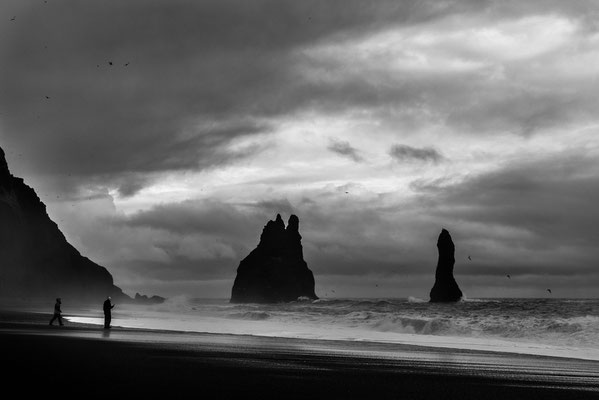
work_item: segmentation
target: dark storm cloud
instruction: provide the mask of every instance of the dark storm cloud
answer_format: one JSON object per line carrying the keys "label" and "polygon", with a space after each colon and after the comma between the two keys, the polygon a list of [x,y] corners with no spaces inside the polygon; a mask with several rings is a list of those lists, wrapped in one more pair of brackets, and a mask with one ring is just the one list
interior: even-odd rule
{"label": "dark storm cloud", "polygon": [[[531,287],[564,278],[591,274],[599,254],[596,247],[599,237],[596,231],[599,221],[596,213],[590,212],[599,202],[599,175],[592,154],[575,151],[513,162],[495,171],[468,178],[459,184],[441,181],[418,185],[420,196],[407,202],[388,204],[370,199],[327,198],[327,201],[295,202],[284,198],[263,200],[253,204],[229,204],[212,201],[192,201],[156,206],[149,210],[116,219],[116,225],[136,230],[150,230],[143,239],[166,254],[166,260],[148,262],[148,271],[144,272],[145,260],[132,260],[117,263],[142,275],[165,281],[181,279],[223,279],[233,281],[237,264],[257,245],[263,226],[279,212],[286,221],[291,211],[299,216],[304,255],[318,282],[328,276],[343,276],[353,279],[363,276],[394,277],[402,281],[409,279],[433,280],[437,257],[436,240],[442,228],[449,229],[456,246],[456,278],[470,294],[483,285],[502,286],[495,281],[509,273],[518,283],[521,293]],[[577,290],[575,284],[563,279],[562,290]],[[309,197],[318,198],[316,191]]]}
{"label": "dark storm cloud", "polygon": [[[237,157],[226,150],[227,145],[237,139],[271,131],[267,119],[305,108],[341,110],[355,106],[370,107],[393,103],[407,106],[417,104],[443,90],[430,83],[405,81],[400,85],[378,84],[385,81],[385,72],[376,77],[368,73],[337,82],[309,81],[296,70],[299,64],[320,68],[320,61],[301,56],[303,49],[333,38],[344,40],[390,27],[411,26],[456,14],[475,14],[486,7],[485,2],[453,2],[417,1],[365,3],[359,1],[259,2],[225,1],[114,2],[107,1],[74,5],[57,1],[45,6],[34,2],[16,9],[20,15],[18,24],[12,24],[2,40],[1,93],[3,132],[7,145],[27,152],[33,169],[54,173],[70,172],[83,177],[96,176],[103,180],[114,179],[115,174],[184,169],[199,169],[235,161]],[[452,94],[465,82],[458,78],[446,91]],[[121,185],[123,195],[140,187]]]}
{"label": "dark storm cloud", "polygon": [[[437,254],[436,239],[442,228],[449,229],[456,246],[456,271],[463,277],[504,278],[506,273],[535,277],[540,282],[562,276],[586,275],[593,273],[599,253],[596,245],[599,241],[599,214],[594,211],[599,201],[599,172],[593,151],[575,148],[558,153],[530,157],[499,166],[496,170],[467,177],[458,184],[451,180],[438,179],[412,186],[421,193],[412,200],[382,206],[385,202],[353,200],[349,203],[313,204],[301,210],[305,253],[320,274],[351,275],[364,273],[401,276],[434,274]],[[565,283],[563,289],[576,290]]]}
{"label": "dark storm cloud", "polygon": [[284,198],[280,199],[276,199],[260,201],[252,206],[262,211],[261,215],[272,215],[273,221],[276,217],[276,213],[289,216],[295,213],[295,207],[290,203],[288,199]]}
{"label": "dark storm cloud", "polygon": [[[16,21],[0,25],[0,136],[4,150],[24,155],[8,154],[11,169],[14,161],[34,179],[61,193],[89,186],[108,200],[108,184],[124,197],[134,195],[166,171],[203,170],[225,166],[258,155],[276,133],[279,121],[289,122],[306,110],[313,116],[342,117],[356,113],[385,130],[402,134],[389,142],[411,143],[402,136],[418,135],[424,123],[447,128],[446,141],[453,141],[456,133],[473,135],[484,148],[487,136],[508,132],[527,137],[593,121],[599,108],[596,81],[581,73],[593,67],[597,28],[596,1],[379,1],[348,0],[330,1],[148,1],[47,2],[7,0],[0,5],[0,14],[17,15]],[[382,206],[383,196],[365,199],[328,188],[298,195],[305,201],[289,201],[281,191],[265,201],[258,192],[252,204],[229,204],[225,201],[192,201],[159,205],[128,216],[116,215],[114,203],[102,204],[102,215],[111,215],[103,232],[91,218],[79,242],[107,259],[120,250],[126,260],[114,262],[145,277],[144,264],[154,279],[234,277],[234,266],[257,244],[262,227],[280,211],[285,221],[291,211],[300,217],[306,259],[316,274],[359,275],[434,274],[436,238],[442,226],[450,229],[458,251],[460,274],[500,277],[504,267],[511,266],[526,274],[562,275],[568,271],[586,272],[597,256],[597,171],[592,158],[564,155],[534,160],[498,166],[494,172],[471,176],[457,185],[450,176],[414,182],[411,188],[422,192],[417,200]],[[567,21],[573,26],[562,46],[536,56],[534,46],[525,47],[524,59],[512,61],[510,51],[499,51],[508,61],[462,47],[465,41],[452,39],[446,29],[474,34],[482,28],[492,37],[499,22],[546,16],[542,22]],[[450,150],[396,145],[389,153],[395,160],[439,163]],[[375,58],[358,46],[372,36],[390,31],[399,35]],[[313,176],[250,177],[240,192],[264,180],[272,187],[313,181]],[[328,146],[331,152],[357,161],[361,154],[342,138]],[[422,68],[405,68],[410,57],[420,59]],[[477,68],[449,68],[456,62]],[[474,262],[463,264],[468,252],[473,253]]]}
{"label": "dark storm cloud", "polygon": [[[599,216],[594,210],[599,201],[599,171],[593,155],[583,150],[573,151],[514,163],[500,170],[475,177],[459,184],[425,188],[420,201],[442,224],[455,227],[458,235],[471,249],[486,254],[476,261],[490,267],[515,266],[533,274],[535,269],[548,274],[585,273],[594,265],[599,253],[597,249]],[[481,268],[470,272],[483,273],[491,269]]]}
{"label": "dark storm cloud", "polygon": [[393,145],[389,152],[392,157],[399,162],[403,162],[420,161],[437,163],[443,160],[443,156],[435,149],[431,147],[427,147],[419,148],[413,147],[406,145],[397,144]]}
{"label": "dark storm cloud", "polygon": [[[146,228],[164,232],[170,235],[185,237],[192,235],[205,235],[229,243],[236,250],[245,250],[257,244],[264,225],[270,220],[274,220],[277,214],[281,214],[286,221],[296,208],[286,199],[269,199],[250,204],[229,204],[214,200],[192,200],[176,203],[170,203],[158,205],[146,210],[138,212],[126,217],[119,217],[113,221],[118,225],[133,228]],[[161,244],[156,246],[167,248]]]}
{"label": "dark storm cloud", "polygon": [[[5,145],[26,151],[33,169],[54,173],[69,171],[79,175],[100,176],[108,180],[120,173],[204,168],[233,161],[236,157],[226,152],[226,146],[237,138],[267,132],[269,127],[255,118],[288,113],[312,100],[316,93],[295,75],[293,50],[335,33],[364,31],[391,23],[428,19],[440,11],[417,2],[365,5],[361,2],[274,2],[210,1],[126,2],[105,1],[80,4],[57,2],[46,5],[31,3],[17,8],[19,23],[10,26],[1,43],[2,62],[0,78]],[[137,188],[126,184],[121,191],[126,194]]]}
{"label": "dark storm cloud", "polygon": [[[355,276],[363,273],[366,266],[369,272],[392,273],[414,271],[418,266],[409,266],[405,252],[399,248],[392,250],[395,244],[389,240],[390,233],[396,229],[392,221],[386,221],[374,210],[365,207],[357,210],[347,205],[338,207],[334,212],[326,204],[304,203],[292,204],[286,199],[269,199],[250,204],[228,204],[220,202],[195,200],[161,205],[128,216],[115,217],[111,223],[113,228],[134,229],[144,233],[145,242],[160,250],[167,258],[159,261],[149,261],[150,274],[156,278],[165,279],[171,272],[173,281],[186,276],[190,279],[201,279],[203,269],[210,278],[223,277],[234,278],[235,269],[230,267],[237,264],[258,244],[263,227],[279,213],[286,222],[292,212],[300,217],[300,230],[303,237],[305,259],[317,274],[336,273]],[[141,274],[145,260],[132,260],[118,264],[137,268]],[[222,253],[223,245],[231,251]]]}
{"label": "dark storm cloud", "polygon": [[122,220],[121,223],[131,227],[142,227],[166,231],[176,235],[199,234],[215,235],[235,239],[251,237],[253,231],[252,227],[267,223],[262,212],[246,212],[232,205],[213,200],[191,200],[186,202],[165,204],[155,206],[148,210],[138,212]]}
{"label": "dark storm cloud", "polygon": [[140,230],[146,232],[146,242],[163,253],[165,259],[159,260],[135,259],[116,262],[117,266],[146,277],[163,281],[175,281],[183,279],[201,280],[225,278],[233,279],[237,265],[258,244],[262,230],[269,220],[274,220],[277,213],[281,213],[285,221],[290,215],[291,204],[285,199],[259,201],[255,204],[228,204],[216,201],[193,200],[177,203],[162,204],[126,217],[122,216],[114,218],[111,223],[112,229],[117,228]]}
{"label": "dark storm cloud", "polygon": [[594,120],[594,111],[599,105],[599,100],[594,93],[595,85],[577,88],[575,93],[564,93],[560,86],[565,83],[551,82],[551,78],[547,78],[543,88],[534,89],[521,89],[493,87],[490,91],[487,85],[481,82],[477,85],[471,82],[472,88],[470,93],[477,93],[464,100],[462,106],[454,107],[447,113],[446,123],[462,131],[474,133],[485,132],[500,132],[505,131],[524,136],[530,136],[543,130],[558,127],[565,127]]}
{"label": "dark storm cloud", "polygon": [[449,210],[454,205],[468,205],[460,210],[456,216],[461,216],[461,212],[467,213],[469,219],[486,223],[500,223],[523,228],[549,240],[545,245],[552,246],[558,241],[563,244],[572,243],[593,243],[599,240],[599,233],[593,228],[599,220],[599,214],[589,212],[599,201],[599,173],[594,157],[574,153],[565,157],[552,157],[530,162],[524,162],[493,173],[485,174],[461,184],[445,189],[440,189],[441,203],[447,201]]}
{"label": "dark storm cloud", "polygon": [[223,278],[230,278],[235,272],[239,262],[230,258],[218,258],[199,260],[181,256],[174,255],[169,259],[168,263],[143,260],[135,260],[117,263],[115,267],[123,269],[137,276],[142,276],[147,279],[167,283],[175,281],[188,280],[207,280]]}
{"label": "dark storm cloud", "polygon": [[335,153],[348,158],[356,162],[361,162],[364,160],[362,156],[360,156],[359,151],[350,144],[349,142],[332,138],[331,138],[327,149]]}
{"label": "dark storm cloud", "polygon": [[[5,28],[0,50],[3,61],[0,72],[3,144],[27,153],[31,171],[54,173],[71,173],[83,180],[93,177],[116,184],[124,195],[135,193],[145,183],[142,177],[119,184],[117,175],[171,170],[198,169],[234,162],[240,154],[231,154],[226,147],[235,140],[271,132],[268,119],[306,108],[342,110],[356,106],[386,110],[390,104],[427,110],[434,114],[447,115],[448,123],[476,128],[484,121],[497,121],[488,128],[505,128],[506,121],[516,121],[515,131],[530,132],[541,124],[548,125],[576,115],[568,110],[580,103],[578,97],[568,100],[551,90],[527,112],[523,104],[531,104],[529,95],[517,96],[498,108],[491,100],[482,98],[478,109],[447,112],[446,103],[454,104],[469,93],[486,93],[482,80],[469,75],[434,75],[427,79],[407,79],[394,83],[391,72],[363,70],[336,81],[310,81],[297,70],[298,65],[344,73],[346,60],[321,61],[302,55],[303,49],[332,40],[345,41],[385,29],[422,24],[453,15],[478,16],[498,19],[538,13],[538,4],[480,2],[392,1],[365,4],[361,1],[264,1],[250,2],[237,1],[93,2],[75,5],[58,1],[45,5],[25,2],[10,11],[19,14],[18,22]],[[550,1],[543,9],[580,17],[585,4],[568,5]],[[334,147],[355,159],[346,149]]]}
{"label": "dark storm cloud", "polygon": [[144,176],[129,176],[124,178],[119,184],[118,188],[118,192],[121,197],[129,197],[134,195],[142,189],[143,189],[148,182],[148,179]]}

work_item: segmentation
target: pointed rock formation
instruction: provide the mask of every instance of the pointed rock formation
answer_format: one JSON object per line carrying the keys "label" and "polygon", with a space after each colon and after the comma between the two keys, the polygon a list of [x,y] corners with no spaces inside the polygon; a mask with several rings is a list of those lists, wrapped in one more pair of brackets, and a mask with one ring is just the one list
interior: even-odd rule
{"label": "pointed rock formation", "polygon": [[435,277],[435,283],[430,293],[430,302],[454,302],[459,301],[462,297],[462,293],[455,280],[453,274],[455,259],[454,255],[455,249],[454,244],[448,231],[443,228],[438,239],[437,246],[439,254]]}
{"label": "pointed rock formation", "polygon": [[278,214],[275,221],[269,221],[264,228],[258,246],[244,259],[240,263],[232,290],[231,303],[269,303],[294,301],[301,297],[317,299],[314,289],[315,285],[314,277],[303,258],[303,252],[299,230],[299,220],[297,216],[291,215],[286,229],[282,217]]}
{"label": "pointed rock formation", "polygon": [[33,189],[25,184],[23,179],[12,176],[8,168],[4,152],[0,147],[0,298],[9,298],[25,300],[62,298],[70,303],[95,301],[99,304],[109,295],[117,302],[133,301],[120,288],[114,285],[112,276],[108,271],[80,254],[66,239],[56,224],[48,216],[45,205],[39,198]]}
{"label": "pointed rock formation", "polygon": [[139,304],[158,304],[163,303],[166,299],[160,296],[156,296],[156,295],[150,297],[136,293],[134,297],[135,302]]}

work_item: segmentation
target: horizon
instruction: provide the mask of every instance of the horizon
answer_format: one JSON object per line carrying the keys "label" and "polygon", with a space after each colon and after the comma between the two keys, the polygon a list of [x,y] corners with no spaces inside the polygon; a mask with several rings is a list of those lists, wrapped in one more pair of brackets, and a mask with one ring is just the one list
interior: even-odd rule
{"label": "horizon", "polygon": [[599,211],[599,115],[599,26],[595,21],[599,7],[591,1],[470,2],[386,1],[365,5],[358,1],[294,2],[186,1],[105,1],[73,5],[65,1],[10,0],[0,3],[0,57],[0,141],[11,173],[33,188],[68,241],[84,256],[107,269],[124,293],[214,299],[229,299],[239,263],[257,246],[264,225],[280,213],[285,222],[292,213],[299,216],[304,258],[315,278],[319,298],[429,298],[437,263],[437,237],[443,228],[450,232],[456,249],[454,277],[467,298],[599,298]]}

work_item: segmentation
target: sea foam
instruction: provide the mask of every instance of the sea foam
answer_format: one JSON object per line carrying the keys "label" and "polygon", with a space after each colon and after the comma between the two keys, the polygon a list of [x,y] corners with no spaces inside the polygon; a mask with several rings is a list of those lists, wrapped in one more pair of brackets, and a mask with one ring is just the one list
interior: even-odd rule
{"label": "sea foam", "polygon": [[[188,331],[290,337],[309,339],[351,340],[414,344],[430,346],[517,352],[573,357],[599,360],[599,300],[485,299],[446,304],[439,304],[409,299],[329,299],[271,304],[232,304],[225,300],[203,300],[186,297],[174,297],[163,304],[147,306],[120,306],[113,311],[113,325],[119,326]],[[83,316],[69,318],[75,322],[95,323]]]}

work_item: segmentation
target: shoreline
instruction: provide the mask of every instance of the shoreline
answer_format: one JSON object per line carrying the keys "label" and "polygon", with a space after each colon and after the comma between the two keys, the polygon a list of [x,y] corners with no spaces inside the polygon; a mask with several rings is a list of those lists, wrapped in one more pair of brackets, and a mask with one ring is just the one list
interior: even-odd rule
{"label": "shoreline", "polygon": [[[400,334],[396,340],[358,337],[360,338],[350,337],[310,337],[297,332],[290,334],[272,334],[266,331],[246,332],[232,332],[220,329],[216,331],[206,327],[208,329],[198,330],[195,325],[193,329],[175,328],[149,327],[143,323],[139,324],[119,325],[121,319],[113,317],[113,326],[123,330],[147,331],[147,333],[176,333],[226,335],[269,338],[278,339],[291,339],[308,341],[351,343],[355,346],[361,343],[366,343],[378,344],[389,348],[406,346],[414,348],[424,348],[432,351],[469,352],[513,356],[548,357],[559,359],[566,359],[599,362],[598,349],[573,348],[524,342],[513,342],[497,339],[466,338],[455,336]],[[91,317],[87,307],[63,316],[64,321],[70,325],[95,329],[101,329],[103,324],[101,312],[94,312],[95,316]],[[11,309],[16,313],[23,313],[50,317],[49,312],[36,309],[23,310]],[[98,320],[94,322],[88,322],[84,320]]]}
{"label": "shoreline", "polygon": [[[246,325],[241,330],[237,327],[231,328],[230,320],[220,320],[208,317],[202,319],[202,326],[195,322],[177,322],[177,326],[165,328],[161,323],[156,324],[154,319],[134,320],[125,317],[117,319],[116,324],[123,328],[165,330],[176,332],[190,332],[243,335],[313,340],[380,343],[390,345],[406,345],[439,349],[468,350],[497,353],[517,354],[599,361],[599,349],[594,348],[574,347],[526,341],[519,341],[497,338],[470,337],[446,335],[430,335],[410,333],[396,333],[390,336],[387,332],[351,330],[342,330],[338,326],[330,327],[325,335],[313,333],[309,326],[297,325],[291,327],[286,331],[282,331],[280,326],[268,326],[269,322],[241,320]],[[102,326],[101,318],[72,316],[68,320],[73,323],[81,323]]]}
{"label": "shoreline", "polygon": [[326,398],[423,398],[498,399],[534,399],[599,398],[599,363],[595,361],[515,354],[504,354],[474,350],[444,349],[409,345],[268,337],[244,335],[165,331],[133,328],[115,328],[108,330],[92,325],[69,324],[65,327],[47,326],[47,314],[0,312],[0,339],[7,349],[5,358],[10,366],[8,377],[26,376],[42,384],[34,390],[49,389],[55,379],[75,393],[93,388],[94,394],[167,395],[178,397],[183,392],[201,394],[208,390],[221,392],[220,398],[246,396],[251,392],[262,398],[303,398],[307,397]]}

